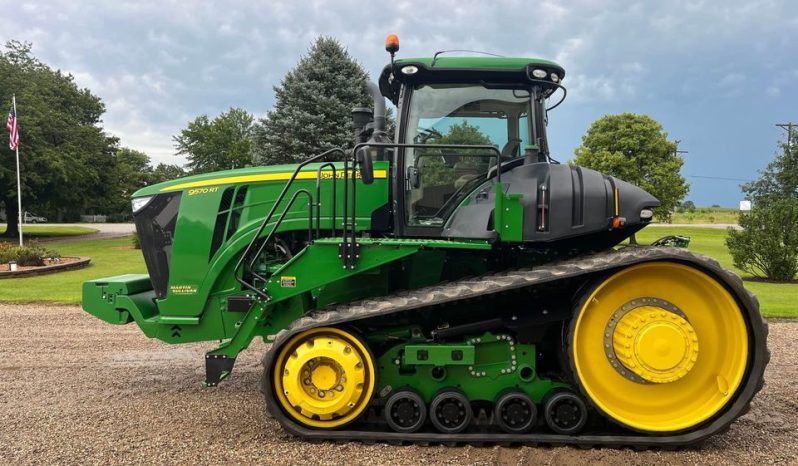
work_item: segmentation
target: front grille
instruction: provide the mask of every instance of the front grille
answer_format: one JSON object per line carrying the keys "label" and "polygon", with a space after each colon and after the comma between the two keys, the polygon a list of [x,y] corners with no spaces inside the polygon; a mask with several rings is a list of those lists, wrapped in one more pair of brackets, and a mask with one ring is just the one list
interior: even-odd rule
{"label": "front grille", "polygon": [[181,192],[159,194],[140,211],[134,215],[134,219],[142,251],[154,290],[157,298],[164,298],[167,292],[173,240],[181,196]]}

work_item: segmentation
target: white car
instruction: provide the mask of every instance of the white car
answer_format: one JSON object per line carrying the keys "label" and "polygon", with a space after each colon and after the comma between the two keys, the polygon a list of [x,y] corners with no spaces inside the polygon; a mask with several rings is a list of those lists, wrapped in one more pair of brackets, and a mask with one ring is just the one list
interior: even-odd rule
{"label": "white car", "polygon": [[36,216],[35,214],[25,211],[23,217],[23,223],[29,223],[33,224],[38,223],[45,223],[47,222],[47,218],[39,216]]}

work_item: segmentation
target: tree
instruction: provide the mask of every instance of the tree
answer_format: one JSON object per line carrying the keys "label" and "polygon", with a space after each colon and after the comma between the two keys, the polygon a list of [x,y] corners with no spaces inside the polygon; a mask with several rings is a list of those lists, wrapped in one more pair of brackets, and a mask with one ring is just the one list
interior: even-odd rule
{"label": "tree", "polygon": [[777,281],[790,281],[798,271],[798,211],[798,199],[794,197],[785,197],[777,199],[771,199],[766,205],[754,206],[750,212],[740,214],[738,222],[742,230],[738,231],[730,228],[726,242],[732,256],[735,267],[750,273],[756,277],[766,278]]}
{"label": "tree", "polygon": [[752,182],[745,184],[742,188],[747,198],[758,204],[766,203],[771,199],[778,199],[787,197],[798,198],[798,134],[793,133],[791,143],[785,142],[780,144],[781,152],[760,174],[759,178]]}
{"label": "tree", "polygon": [[129,220],[131,216],[130,207],[130,197],[137,190],[150,184],[151,170],[149,163],[150,159],[148,155],[140,151],[127,148],[120,148],[113,156],[113,163],[108,177],[109,191],[105,199],[98,199],[94,209],[97,213],[103,213],[108,215],[115,221]]}
{"label": "tree", "polygon": [[489,137],[482,133],[479,126],[470,124],[466,120],[459,124],[452,124],[446,134],[434,141],[436,144],[462,145],[491,145],[491,141]]}
{"label": "tree", "polygon": [[762,171],[759,179],[742,187],[748,199],[752,200],[753,206],[751,212],[740,212],[738,223],[743,230],[729,229],[726,242],[733,259],[735,266],[756,276],[778,281],[792,280],[798,271],[798,188],[798,135],[794,135],[791,144],[785,143],[781,144],[782,152]]}
{"label": "tree", "polygon": [[371,100],[366,87],[368,77],[361,65],[351,58],[341,44],[331,37],[319,37],[313,44],[308,52],[274,89],[276,94],[276,101],[274,106],[254,129],[255,143],[254,162],[260,164],[294,163],[331,148],[352,146],[351,108],[369,106]]}
{"label": "tree", "polygon": [[151,173],[150,159],[147,154],[140,151],[128,148],[121,148],[115,155],[115,164],[114,171],[113,188],[119,192],[118,198],[125,201],[126,209],[131,195],[137,190],[150,184]]}
{"label": "tree", "polygon": [[[486,171],[490,163],[488,158],[476,157],[476,152],[470,152],[473,157],[466,156],[460,157],[454,162],[445,162],[447,149],[437,150],[443,152],[443,157],[437,156],[428,156],[420,159],[421,171],[425,184],[432,186],[437,185],[452,185],[462,175],[448,163],[454,163],[465,170],[469,168],[478,170],[482,166]],[[482,133],[479,126],[469,124],[467,120],[457,124],[452,124],[446,134],[438,137],[433,136],[426,142],[434,147],[435,144],[448,145],[490,145],[491,141],[488,136]],[[469,150],[464,152],[469,155]],[[429,154],[429,150],[423,152]]]}
{"label": "tree", "polygon": [[186,176],[185,170],[181,167],[177,165],[172,165],[160,163],[152,169],[150,185],[176,179]]}
{"label": "tree", "polygon": [[253,133],[254,117],[243,109],[237,108],[232,108],[211,121],[207,115],[202,115],[189,122],[186,128],[173,138],[178,155],[186,155],[189,161],[187,167],[191,173],[202,173],[235,168],[242,168],[252,163]]}
{"label": "tree", "polygon": [[[118,143],[117,139],[106,134],[100,126],[105,108],[101,100],[87,89],[79,89],[72,76],[50,68],[31,55],[32,44],[10,41],[5,44],[5,51],[0,53],[0,106],[4,115],[11,103],[12,94],[16,95],[20,133],[20,155],[23,209],[45,213],[51,218],[74,217],[95,204],[95,200],[107,198],[109,187],[109,175]],[[16,171],[13,151],[8,149],[7,131],[0,138],[0,205],[6,209],[8,226],[5,235],[14,236],[18,233],[17,216]]]}
{"label": "tree", "polygon": [[583,138],[581,146],[576,149],[575,164],[596,170],[634,184],[649,192],[660,200],[662,206],[654,211],[658,219],[667,219],[689,190],[689,185],[679,173],[684,161],[676,152],[676,144],[667,139],[667,135],[660,124],[649,116],[628,113],[613,115],[606,115],[593,123]]}
{"label": "tree", "polygon": [[682,211],[693,213],[696,209],[696,207],[693,201],[689,200],[684,202],[683,202],[680,207]]}
{"label": "tree", "polygon": [[106,197],[95,201],[94,205],[89,209],[90,213],[105,214],[113,221],[128,221],[132,218],[130,202],[131,197],[134,192],[146,186],[181,177],[184,173],[183,169],[175,165],[160,164],[154,168],[150,165],[150,157],[144,152],[128,148],[121,148],[114,153],[107,177],[108,189]]}

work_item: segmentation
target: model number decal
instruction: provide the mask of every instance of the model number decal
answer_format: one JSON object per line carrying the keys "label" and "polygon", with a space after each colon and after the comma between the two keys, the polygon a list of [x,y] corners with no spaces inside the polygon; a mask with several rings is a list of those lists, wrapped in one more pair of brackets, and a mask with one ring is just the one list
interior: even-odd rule
{"label": "model number decal", "polygon": [[297,281],[295,276],[281,276],[280,279],[280,286],[286,288],[294,288],[296,287],[296,283]]}
{"label": "model number decal", "polygon": [[188,195],[191,196],[202,194],[214,193],[218,191],[220,187],[209,187],[207,188],[197,188],[188,190]]}

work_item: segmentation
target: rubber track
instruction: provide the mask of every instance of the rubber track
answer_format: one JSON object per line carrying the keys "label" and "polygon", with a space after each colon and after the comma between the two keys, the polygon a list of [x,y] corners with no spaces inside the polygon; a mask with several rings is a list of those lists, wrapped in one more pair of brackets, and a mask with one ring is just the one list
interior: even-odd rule
{"label": "rubber track", "polygon": [[[770,358],[766,343],[768,330],[766,322],[761,318],[758,301],[755,296],[744,288],[740,277],[722,267],[713,259],[683,249],[663,247],[628,247],[526,269],[510,270],[341,305],[332,306],[309,314],[295,321],[286,329],[277,334],[273,345],[263,356],[264,373],[261,385],[269,411],[285,430],[308,441],[360,441],[368,443],[469,444],[519,444],[574,445],[585,447],[675,448],[698,443],[715,434],[725,431],[734,420],[749,410],[751,398],[762,388],[764,381],[764,370]],[[665,435],[647,435],[634,432],[606,434],[597,433],[569,436],[540,432],[510,434],[499,432],[467,432],[456,434],[444,434],[432,432],[401,433],[379,430],[316,430],[303,427],[284,414],[273,397],[271,379],[271,367],[276,350],[293,335],[314,327],[339,325],[374,317],[412,310],[549,283],[553,281],[604,272],[650,261],[673,261],[689,264],[712,275],[724,283],[737,299],[742,308],[752,335],[752,351],[748,374],[735,396],[735,400],[712,419],[692,431]]]}

